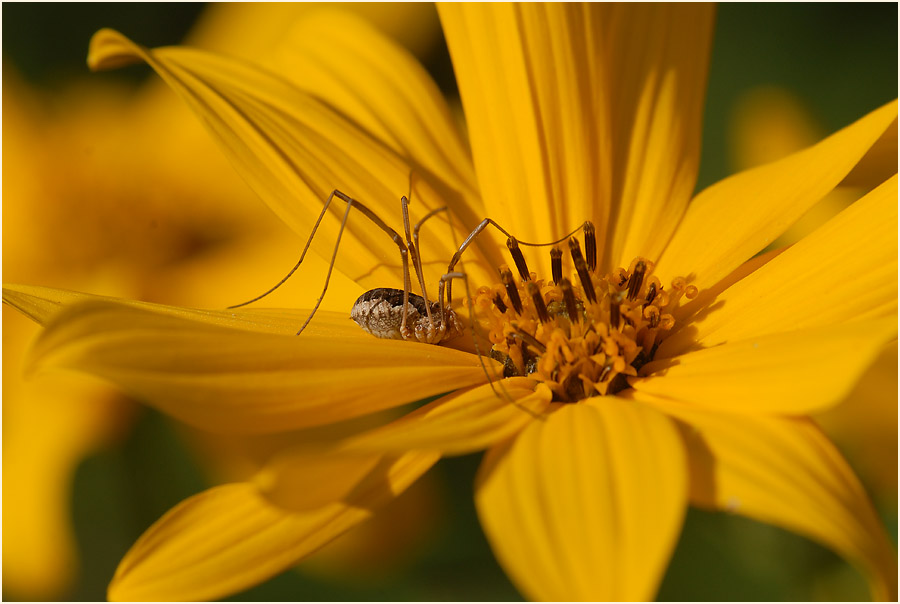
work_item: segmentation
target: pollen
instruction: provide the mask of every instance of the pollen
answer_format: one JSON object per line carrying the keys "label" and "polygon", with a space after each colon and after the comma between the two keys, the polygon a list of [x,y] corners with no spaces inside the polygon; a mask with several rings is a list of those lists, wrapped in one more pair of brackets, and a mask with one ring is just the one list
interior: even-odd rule
{"label": "pollen", "polygon": [[528,273],[516,242],[512,241],[510,247],[520,279],[506,266],[500,267],[500,283],[477,289],[473,305],[478,324],[492,344],[490,356],[503,364],[503,377],[528,376],[547,384],[558,402],[576,402],[592,396],[613,394],[628,387],[627,379],[652,359],[660,342],[675,325],[675,311],[682,302],[697,297],[698,289],[680,277],[665,285],[653,274],[654,264],[646,258],[635,258],[628,267],[601,274],[597,268],[593,229],[585,228],[585,259],[577,239],[571,238],[568,245],[573,269],[570,277],[563,276],[562,251],[555,247],[551,251],[552,280],[539,279],[537,273]]}

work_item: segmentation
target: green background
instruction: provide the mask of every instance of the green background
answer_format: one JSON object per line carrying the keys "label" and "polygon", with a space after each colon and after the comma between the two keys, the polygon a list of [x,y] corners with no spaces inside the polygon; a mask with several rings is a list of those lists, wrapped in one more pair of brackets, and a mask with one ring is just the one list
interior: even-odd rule
{"label": "green background", "polygon": [[[897,96],[897,4],[830,4],[724,4],[719,7],[705,119],[703,155],[699,188],[728,175],[728,123],[737,99],[746,91],[761,84],[776,84],[794,91],[829,133]],[[142,531],[173,505],[208,486],[168,420],[148,410],[127,440],[82,462],[75,479],[72,508],[83,568],[72,599],[101,601],[118,561]],[[740,518],[690,511],[680,542],[658,596],[663,600],[802,600],[816,597],[811,586],[837,580],[841,590],[832,597],[867,598],[861,580],[831,553],[796,536]],[[322,580],[292,570],[232,599],[271,600],[514,600],[520,598],[493,559],[477,521],[472,498],[472,483],[479,455],[441,461],[435,471],[444,485],[446,511],[427,543],[407,569],[378,581]],[[51,94],[73,78],[90,78],[84,62],[89,36],[100,27],[114,27],[149,46],[178,43],[204,6],[190,4],[3,4],[3,63],[11,63],[32,84]],[[452,70],[445,47],[439,41],[425,63],[449,94],[453,94]],[[139,83],[149,70],[131,69],[101,75]],[[881,510],[896,542],[897,510]]]}

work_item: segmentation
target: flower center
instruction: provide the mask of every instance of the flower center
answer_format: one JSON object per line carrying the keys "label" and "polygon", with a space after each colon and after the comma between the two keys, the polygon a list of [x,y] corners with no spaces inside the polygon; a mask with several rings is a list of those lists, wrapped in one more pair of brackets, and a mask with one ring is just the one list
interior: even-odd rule
{"label": "flower center", "polygon": [[592,225],[585,226],[585,259],[576,238],[568,240],[575,271],[572,280],[563,276],[562,263],[563,252],[556,246],[551,251],[552,281],[546,281],[529,272],[516,239],[507,241],[520,278],[516,279],[506,265],[500,268],[500,283],[478,289],[473,301],[476,318],[492,343],[490,357],[504,364],[503,377],[529,376],[547,384],[553,392],[555,402],[575,402],[591,396],[612,394],[628,387],[627,376],[636,376],[638,369],[652,359],[660,342],[675,324],[674,313],[682,298],[693,299],[699,292],[679,276],[666,288],[653,274],[654,263],[639,257],[634,259],[627,270],[620,268],[608,274],[599,274],[596,265],[596,244]]}

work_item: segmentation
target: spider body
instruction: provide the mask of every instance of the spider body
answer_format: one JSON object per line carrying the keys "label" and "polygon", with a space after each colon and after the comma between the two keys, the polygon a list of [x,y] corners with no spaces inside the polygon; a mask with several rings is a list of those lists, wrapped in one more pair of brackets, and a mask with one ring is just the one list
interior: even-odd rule
{"label": "spider body", "polygon": [[[363,330],[378,338],[416,341],[421,343],[438,344],[456,337],[462,334],[463,328],[454,310],[448,306],[441,310],[440,302],[428,302],[421,296],[409,293],[404,327],[404,290],[392,288],[377,288],[366,292],[358,298],[351,309],[350,316]],[[431,314],[431,320],[428,315],[428,309]]]}

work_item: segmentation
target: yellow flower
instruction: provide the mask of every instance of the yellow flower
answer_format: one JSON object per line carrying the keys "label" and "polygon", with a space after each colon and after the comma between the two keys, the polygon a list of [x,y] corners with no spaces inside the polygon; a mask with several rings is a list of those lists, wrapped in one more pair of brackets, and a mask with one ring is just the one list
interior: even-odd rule
{"label": "yellow flower", "polygon": [[[420,249],[428,284],[436,284],[463,236],[488,215],[523,241],[551,242],[590,219],[596,234],[597,268],[586,237],[583,264],[566,270],[570,285],[551,286],[542,270],[525,284],[510,276],[495,284],[503,242],[480,235],[463,259],[479,325],[493,337],[492,361],[455,348],[373,338],[348,321],[347,312],[321,312],[299,338],[292,335],[309,311],[249,309],[205,311],[102,298],[36,287],[7,287],[3,299],[46,326],[34,349],[37,367],[60,366],[98,374],[184,422],[223,432],[262,433],[297,431],[295,445],[282,451],[251,481],[220,486],[183,501],[146,532],[124,558],[109,589],[111,599],[205,599],[231,594],[283,570],[364,519],[427,471],[439,457],[488,449],[476,484],[478,513],[498,560],[525,596],[537,599],[652,599],[679,533],[686,505],[730,511],[786,528],[827,545],[861,568],[877,598],[896,598],[896,561],[876,514],[850,467],[806,415],[842,400],[885,343],[896,338],[897,173],[801,242],[781,252],[752,258],[854,169],[878,142],[896,135],[897,102],[892,102],[800,153],[729,178],[693,196],[712,12],[707,6],[449,5],[439,9],[465,108],[472,158],[434,85],[412,58],[354,18],[326,12],[301,22],[278,63],[263,69],[187,48],[143,49],[109,29],[96,33],[88,62],[99,69],[145,60],[199,113],[245,179],[286,222],[305,235],[335,187],[363,201],[385,219],[396,215],[396,197],[411,190],[413,222],[445,204],[450,210],[425,224]],[[396,287],[402,282],[395,244],[358,215],[345,230],[336,267],[363,288]],[[450,392],[399,420],[368,432],[343,423],[370,413]],[[324,217],[315,249],[329,258],[343,207]],[[349,309],[360,289],[328,293]],[[521,256],[530,268],[546,264],[531,248]]]}

